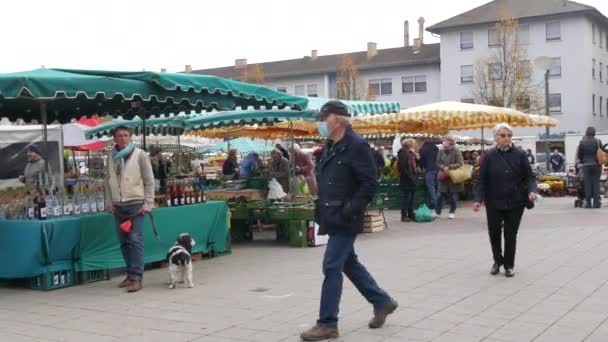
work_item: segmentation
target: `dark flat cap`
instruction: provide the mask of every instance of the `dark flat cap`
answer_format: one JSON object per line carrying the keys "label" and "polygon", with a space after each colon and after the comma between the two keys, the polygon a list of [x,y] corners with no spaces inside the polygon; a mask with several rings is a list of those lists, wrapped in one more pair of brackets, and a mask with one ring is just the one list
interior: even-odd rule
{"label": "dark flat cap", "polygon": [[321,119],[325,117],[330,114],[334,114],[347,117],[350,117],[351,115],[347,106],[343,102],[336,100],[332,100],[325,103],[318,112],[313,115],[317,119]]}

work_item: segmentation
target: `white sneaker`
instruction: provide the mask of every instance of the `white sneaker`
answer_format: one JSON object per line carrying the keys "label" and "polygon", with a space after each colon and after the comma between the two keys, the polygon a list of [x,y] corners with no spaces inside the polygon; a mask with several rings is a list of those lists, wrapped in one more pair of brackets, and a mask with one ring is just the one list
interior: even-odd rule
{"label": "white sneaker", "polygon": [[455,213],[450,213],[448,217],[450,218],[448,219],[455,219],[456,215],[455,217]]}
{"label": "white sneaker", "polygon": [[437,212],[432,212],[432,218],[435,219],[439,218],[441,216],[436,213]]}

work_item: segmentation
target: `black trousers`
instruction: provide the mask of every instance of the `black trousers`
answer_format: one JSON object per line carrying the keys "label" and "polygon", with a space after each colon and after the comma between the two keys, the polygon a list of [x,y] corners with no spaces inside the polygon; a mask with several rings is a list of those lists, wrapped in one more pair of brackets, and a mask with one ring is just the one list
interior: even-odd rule
{"label": "black trousers", "polygon": [[[486,207],[488,229],[494,262],[500,265],[504,265],[504,269],[513,269],[515,256],[517,235],[524,209],[524,207],[506,210],[501,210],[491,207]],[[502,251],[502,247],[501,234],[504,229],[504,257]]]}
{"label": "black trousers", "polygon": [[586,206],[592,206],[592,198],[593,200],[593,206],[598,208],[601,204],[600,191],[601,166],[591,165],[587,166],[583,166],[583,173],[584,185],[586,200]]}

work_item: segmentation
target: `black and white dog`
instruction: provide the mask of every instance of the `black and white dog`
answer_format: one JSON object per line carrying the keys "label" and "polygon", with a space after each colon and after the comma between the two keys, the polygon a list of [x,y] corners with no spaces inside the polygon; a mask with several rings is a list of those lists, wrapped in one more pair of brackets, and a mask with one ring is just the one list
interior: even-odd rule
{"label": "black and white dog", "polygon": [[178,283],[186,283],[190,289],[194,286],[192,278],[192,267],[191,252],[192,248],[195,244],[195,242],[189,234],[185,233],[179,235],[174,245],[169,250],[167,256],[167,261],[169,264],[169,272],[171,279],[170,289],[174,289]]}

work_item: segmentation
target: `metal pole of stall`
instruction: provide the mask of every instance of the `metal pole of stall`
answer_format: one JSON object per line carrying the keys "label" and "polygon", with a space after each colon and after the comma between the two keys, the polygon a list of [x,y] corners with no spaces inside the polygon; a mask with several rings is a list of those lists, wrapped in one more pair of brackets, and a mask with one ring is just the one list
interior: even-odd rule
{"label": "metal pole of stall", "polygon": [[142,146],[144,151],[146,151],[146,124],[145,113],[142,112]]}
{"label": "metal pole of stall", "polygon": [[43,142],[47,142],[48,141],[47,128],[47,104],[44,100],[40,103],[41,121],[42,119],[43,132],[42,130],[43,136]]}
{"label": "metal pole of stall", "polygon": [[481,129],[481,149],[482,153],[484,151],[485,141],[484,132],[484,128],[482,124]]}
{"label": "metal pole of stall", "polygon": [[[550,71],[548,68],[545,72],[545,113],[548,118],[550,116],[549,95],[549,77]],[[546,127],[545,148],[546,156],[546,165],[547,173],[551,172],[550,171],[550,152],[549,143],[550,129],[548,124]]]}
{"label": "metal pole of stall", "polygon": [[178,166],[178,170],[181,170],[181,142],[180,135],[177,136],[178,148],[178,158],[177,162]]}

